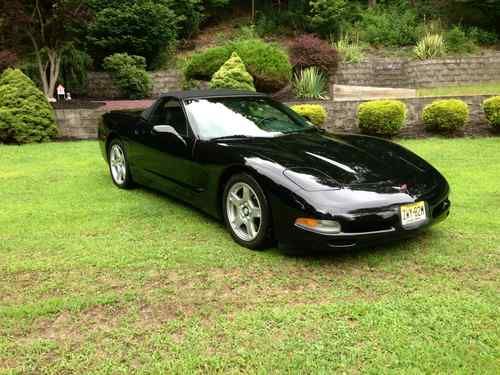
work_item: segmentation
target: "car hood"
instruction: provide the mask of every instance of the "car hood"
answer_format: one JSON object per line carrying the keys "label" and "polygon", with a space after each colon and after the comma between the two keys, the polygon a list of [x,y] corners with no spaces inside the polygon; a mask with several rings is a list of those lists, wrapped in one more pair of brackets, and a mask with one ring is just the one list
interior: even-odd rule
{"label": "car hood", "polygon": [[315,133],[302,133],[270,138],[261,138],[238,141],[238,145],[246,155],[257,156],[281,165],[286,170],[285,174],[305,190],[319,190],[329,188],[349,187],[353,189],[361,187],[365,190],[372,188],[375,192],[385,188],[400,190],[410,186],[422,190],[426,190],[434,185],[439,174],[430,165],[414,154],[396,144],[377,138],[352,135],[335,135]]}

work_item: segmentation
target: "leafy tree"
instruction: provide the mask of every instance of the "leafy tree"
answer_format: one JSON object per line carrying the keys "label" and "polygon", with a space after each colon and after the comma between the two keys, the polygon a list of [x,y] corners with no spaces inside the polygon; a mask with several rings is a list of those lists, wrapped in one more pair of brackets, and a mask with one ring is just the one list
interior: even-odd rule
{"label": "leafy tree", "polygon": [[314,29],[323,36],[327,36],[337,31],[339,28],[340,23],[346,10],[346,0],[311,0],[310,3],[311,9],[309,19]]}
{"label": "leafy tree", "polygon": [[171,50],[175,47],[177,35],[176,27],[176,14],[167,6],[165,1],[158,2],[150,0],[144,0],[132,1],[128,0],[119,5],[104,8],[96,12],[95,19],[89,28],[87,40],[95,61],[101,62],[104,57],[117,53],[125,52],[131,55],[136,55],[145,57],[149,67],[153,67],[164,50]]}
{"label": "leafy tree", "polygon": [[26,143],[47,141],[57,135],[57,128],[54,117],[53,111],[45,96],[28,77],[19,70],[8,68],[0,77],[0,142],[7,143]]}
{"label": "leafy tree", "polygon": [[30,44],[34,53],[44,93],[49,97],[53,97],[57,81],[59,77],[62,55],[66,44],[76,38],[75,27],[85,22],[90,16],[84,0],[11,0],[2,2],[0,6],[0,14],[4,15],[2,26],[2,32],[7,43],[13,48],[21,49]]}
{"label": "leafy tree", "polygon": [[253,81],[253,77],[247,71],[243,62],[236,52],[233,52],[231,56],[220,68],[217,72],[215,72],[209,84],[210,88],[225,88],[245,90],[252,91],[256,91]]}

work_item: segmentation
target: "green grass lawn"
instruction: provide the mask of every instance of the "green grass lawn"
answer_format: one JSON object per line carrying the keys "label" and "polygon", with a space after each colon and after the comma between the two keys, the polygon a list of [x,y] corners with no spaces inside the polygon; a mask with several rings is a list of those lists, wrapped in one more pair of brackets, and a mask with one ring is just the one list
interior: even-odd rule
{"label": "green grass lawn", "polygon": [[455,96],[478,95],[500,95],[500,81],[495,83],[481,83],[466,85],[461,85],[444,87],[428,88],[423,88],[417,89],[417,96]]}
{"label": "green grass lawn", "polygon": [[0,147],[0,373],[75,373],[122,374],[135,373],[309,373],[410,373],[497,374],[500,363],[500,274],[500,138],[412,140],[401,142],[433,163],[451,181],[453,212],[448,220],[414,239],[390,246],[320,256],[292,257],[273,249],[263,252],[253,252],[237,246],[219,223],[181,203],[145,189],[125,191],[114,188],[95,141]]}

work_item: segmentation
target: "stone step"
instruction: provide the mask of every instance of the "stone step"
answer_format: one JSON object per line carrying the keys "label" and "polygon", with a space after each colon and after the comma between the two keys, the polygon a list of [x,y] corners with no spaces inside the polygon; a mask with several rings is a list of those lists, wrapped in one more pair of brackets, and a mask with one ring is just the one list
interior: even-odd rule
{"label": "stone step", "polygon": [[398,88],[388,88],[361,86],[341,85],[333,84],[333,100],[336,101],[357,100],[395,98],[412,98],[417,96],[417,93],[415,89]]}

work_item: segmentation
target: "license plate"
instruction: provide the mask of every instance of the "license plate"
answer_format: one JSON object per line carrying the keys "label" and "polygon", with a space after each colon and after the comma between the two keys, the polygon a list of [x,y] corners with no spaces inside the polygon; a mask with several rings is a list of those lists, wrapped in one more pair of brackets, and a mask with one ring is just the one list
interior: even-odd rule
{"label": "license plate", "polygon": [[401,216],[401,221],[403,226],[406,226],[421,222],[426,220],[426,213],[425,202],[419,202],[400,206]]}

